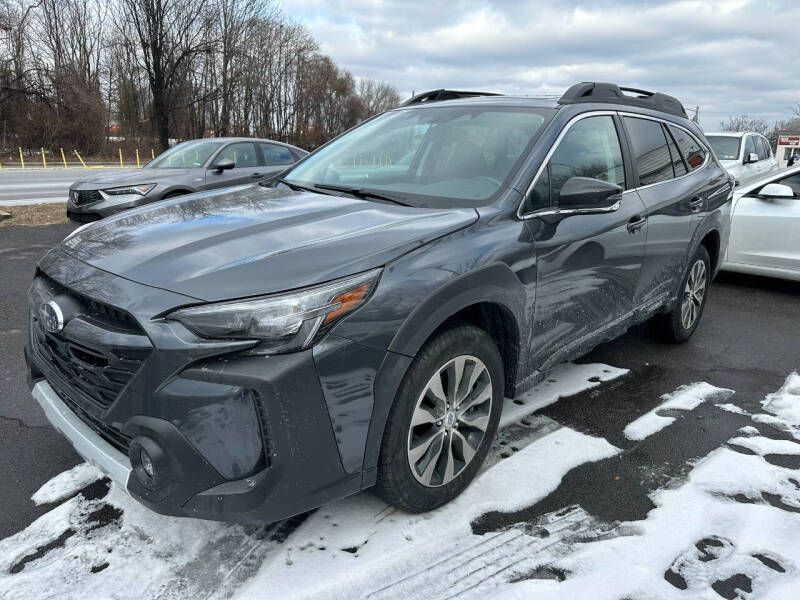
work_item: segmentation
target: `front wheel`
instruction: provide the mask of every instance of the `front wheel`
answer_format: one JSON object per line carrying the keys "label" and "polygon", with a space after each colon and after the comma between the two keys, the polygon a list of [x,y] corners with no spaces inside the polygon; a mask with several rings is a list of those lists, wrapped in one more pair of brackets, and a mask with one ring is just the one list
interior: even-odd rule
{"label": "front wheel", "polygon": [[651,318],[650,324],[657,335],[666,341],[677,342],[683,342],[689,339],[696,329],[700,321],[707,299],[711,273],[710,258],[706,248],[702,245],[696,250],[682,281],[678,301],[673,309],[668,313]]}
{"label": "front wheel", "polygon": [[497,429],[502,408],[504,383],[502,359],[495,343],[487,333],[471,325],[458,325],[444,331],[426,343],[411,365],[401,385],[389,415],[381,446],[376,487],[377,494],[387,502],[410,512],[421,512],[431,510],[446,503],[461,493],[474,477],[486,456]]}

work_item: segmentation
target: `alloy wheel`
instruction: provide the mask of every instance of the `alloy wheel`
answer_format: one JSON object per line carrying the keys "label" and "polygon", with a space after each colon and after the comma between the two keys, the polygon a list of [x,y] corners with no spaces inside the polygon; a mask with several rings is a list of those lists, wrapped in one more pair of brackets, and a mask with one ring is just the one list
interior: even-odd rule
{"label": "alloy wheel", "polygon": [[492,406],[492,381],[486,365],[475,356],[461,355],[452,359],[438,369],[427,383],[416,403],[409,430],[407,444],[408,461],[415,479],[425,487],[439,487],[452,481],[469,465],[480,447],[489,424]]}
{"label": "alloy wheel", "polygon": [[681,309],[681,322],[685,330],[688,330],[692,328],[699,316],[707,286],[706,267],[704,260],[697,260],[692,267],[685,287]]}

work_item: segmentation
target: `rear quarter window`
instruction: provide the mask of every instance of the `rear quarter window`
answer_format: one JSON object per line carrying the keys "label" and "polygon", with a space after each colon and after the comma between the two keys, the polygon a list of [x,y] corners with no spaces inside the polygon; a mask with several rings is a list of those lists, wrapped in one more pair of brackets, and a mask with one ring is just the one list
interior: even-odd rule
{"label": "rear quarter window", "polygon": [[684,130],[669,124],[668,128],[680,151],[690,171],[694,170],[700,167],[705,163],[707,152],[695,139],[691,134]]}

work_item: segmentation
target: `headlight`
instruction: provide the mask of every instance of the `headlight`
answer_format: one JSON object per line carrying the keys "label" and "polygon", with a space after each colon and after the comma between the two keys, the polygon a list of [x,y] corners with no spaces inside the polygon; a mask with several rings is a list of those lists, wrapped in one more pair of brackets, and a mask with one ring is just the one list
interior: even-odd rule
{"label": "headlight", "polygon": [[106,189],[100,190],[105,194],[110,196],[125,195],[146,195],[149,191],[155,187],[155,184],[141,184],[143,185],[138,185]]}
{"label": "headlight", "polygon": [[290,352],[307,348],[329,331],[336,323],[355,310],[367,300],[377,283],[383,269],[375,269],[370,271],[321,285],[292,292],[239,301],[217,303],[177,310],[168,315],[167,319],[176,320],[198,335],[208,338],[223,338],[261,340],[261,344],[250,352],[258,354],[272,354]]}

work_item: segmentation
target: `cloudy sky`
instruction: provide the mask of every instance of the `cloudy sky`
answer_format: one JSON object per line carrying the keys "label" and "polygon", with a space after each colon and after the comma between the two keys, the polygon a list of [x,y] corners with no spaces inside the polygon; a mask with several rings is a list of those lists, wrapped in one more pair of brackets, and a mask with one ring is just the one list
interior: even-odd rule
{"label": "cloudy sky", "polygon": [[307,25],[325,52],[356,75],[393,82],[403,95],[443,87],[527,94],[560,94],[569,84],[584,80],[607,81],[674,94],[689,108],[701,107],[700,121],[706,130],[713,130],[729,115],[747,114],[771,121],[788,118],[800,99],[800,0],[749,0],[661,2],[551,0],[546,2],[510,0],[281,0],[286,15]]}

